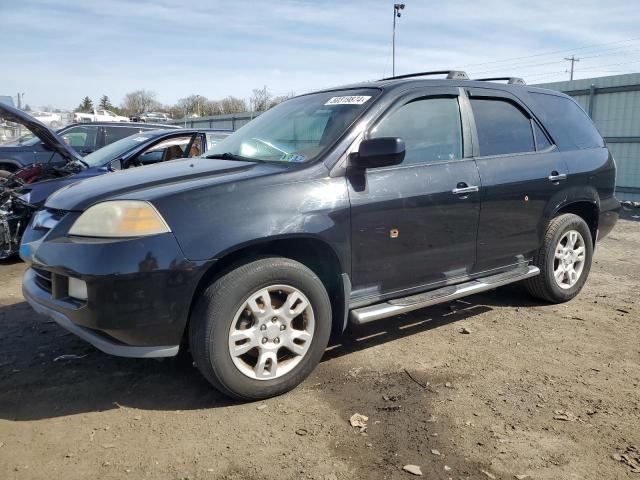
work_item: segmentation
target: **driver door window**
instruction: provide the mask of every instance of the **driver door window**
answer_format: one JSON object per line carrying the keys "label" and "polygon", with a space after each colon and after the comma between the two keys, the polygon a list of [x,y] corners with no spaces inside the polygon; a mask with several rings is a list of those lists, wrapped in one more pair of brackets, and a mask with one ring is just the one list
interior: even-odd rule
{"label": "driver door window", "polygon": [[432,98],[414,100],[404,105],[386,117],[371,131],[370,138],[389,137],[398,137],[403,139],[407,148],[403,165],[429,163],[444,161],[457,160],[462,158],[462,143],[461,120],[457,98]]}
{"label": "driver door window", "polygon": [[369,138],[392,137],[402,138],[405,143],[405,159],[400,167],[374,168],[348,175],[349,196],[351,211],[352,273],[352,294],[354,298],[404,291],[417,285],[444,284],[454,278],[463,276],[472,269],[476,258],[476,239],[480,207],[480,194],[474,191],[460,200],[452,192],[460,182],[470,186],[480,186],[478,170],[472,158],[463,158],[462,124],[457,98],[447,92],[438,96],[428,97],[420,96],[389,111],[369,133]]}
{"label": "driver door window", "polygon": [[160,142],[147,149],[138,155],[136,159],[138,164],[148,165],[166,161],[173,160],[190,156],[185,154],[193,135],[189,135],[187,136],[175,137]]}
{"label": "driver door window", "polygon": [[192,157],[201,156],[204,152],[204,147],[203,136],[200,134],[198,134],[189,148],[189,151],[187,157],[191,158]]}

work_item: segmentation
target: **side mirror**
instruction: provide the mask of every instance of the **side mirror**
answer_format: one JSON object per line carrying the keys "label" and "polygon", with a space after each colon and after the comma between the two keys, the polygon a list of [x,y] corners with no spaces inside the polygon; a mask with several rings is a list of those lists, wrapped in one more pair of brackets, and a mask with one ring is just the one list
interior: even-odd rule
{"label": "side mirror", "polygon": [[122,158],[118,158],[113,160],[109,163],[109,170],[114,171],[116,171],[124,169],[126,167],[122,164],[124,163]]}
{"label": "side mirror", "polygon": [[401,138],[393,137],[383,137],[364,140],[360,143],[358,152],[353,152],[349,157],[349,166],[354,168],[363,169],[397,165],[402,162],[405,156],[405,143]]}

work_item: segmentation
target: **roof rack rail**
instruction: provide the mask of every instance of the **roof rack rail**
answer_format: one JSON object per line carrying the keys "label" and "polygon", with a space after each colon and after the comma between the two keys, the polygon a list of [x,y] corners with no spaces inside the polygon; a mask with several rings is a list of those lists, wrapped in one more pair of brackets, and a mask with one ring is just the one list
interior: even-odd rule
{"label": "roof rack rail", "polygon": [[408,78],[415,77],[436,75],[445,74],[447,75],[446,79],[464,80],[468,80],[469,78],[467,74],[463,71],[451,70],[443,70],[439,71],[431,71],[400,75],[397,76],[387,77],[380,80],[387,80]]}
{"label": "roof rack rail", "polygon": [[526,85],[526,83],[522,78],[516,77],[492,77],[490,78],[483,78],[475,79],[473,80],[480,81],[500,81],[505,80],[508,84],[517,85]]}

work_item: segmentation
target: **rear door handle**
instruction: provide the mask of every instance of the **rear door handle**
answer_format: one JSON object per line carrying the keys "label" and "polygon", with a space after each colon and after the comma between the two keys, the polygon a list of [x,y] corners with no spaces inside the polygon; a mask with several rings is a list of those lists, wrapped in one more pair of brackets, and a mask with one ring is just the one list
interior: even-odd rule
{"label": "rear door handle", "polygon": [[463,182],[459,182],[461,183],[458,183],[457,187],[452,190],[452,193],[456,195],[464,195],[477,192],[479,191],[479,187],[477,186],[469,186],[465,183]]}
{"label": "rear door handle", "polygon": [[548,176],[548,180],[551,182],[558,182],[567,178],[567,174],[561,174],[556,171],[554,171]]}

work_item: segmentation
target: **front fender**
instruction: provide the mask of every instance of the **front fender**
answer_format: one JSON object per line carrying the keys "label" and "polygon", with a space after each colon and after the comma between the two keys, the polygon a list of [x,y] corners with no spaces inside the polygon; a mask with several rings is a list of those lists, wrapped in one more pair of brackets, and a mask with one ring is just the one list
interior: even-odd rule
{"label": "front fender", "polygon": [[320,179],[296,180],[286,183],[242,181],[218,185],[202,189],[186,191],[153,201],[175,234],[186,258],[195,261],[206,261],[220,258],[233,251],[250,245],[283,238],[316,238],[325,242],[335,251],[341,265],[345,268],[349,265],[350,227],[350,216],[348,192],[345,177],[332,178],[325,177]]}

